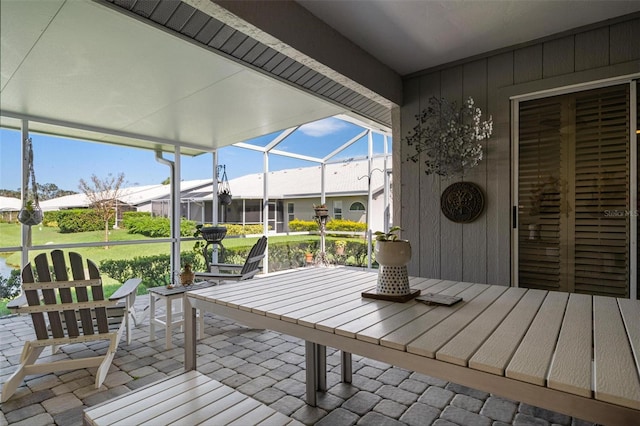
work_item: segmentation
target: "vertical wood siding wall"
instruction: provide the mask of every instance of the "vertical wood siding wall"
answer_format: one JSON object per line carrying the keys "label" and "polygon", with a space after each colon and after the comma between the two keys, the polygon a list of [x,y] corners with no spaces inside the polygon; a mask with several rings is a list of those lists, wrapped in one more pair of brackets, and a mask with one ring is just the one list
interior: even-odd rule
{"label": "vertical wood siding wall", "polygon": [[495,54],[423,72],[404,79],[404,103],[400,111],[400,137],[405,137],[415,124],[415,115],[426,106],[430,97],[435,96],[461,102],[471,95],[483,112],[493,116],[494,134],[485,146],[485,159],[463,179],[479,185],[485,193],[485,211],[475,222],[463,225],[451,222],[440,212],[440,196],[443,190],[455,180],[425,175],[424,163],[405,161],[411,151],[404,143],[394,143],[395,219],[404,229],[403,236],[411,241],[414,255],[408,269],[411,274],[427,277],[506,285],[511,285],[511,178],[510,97],[640,72],[640,14],[634,14],[623,18],[499,52]]}

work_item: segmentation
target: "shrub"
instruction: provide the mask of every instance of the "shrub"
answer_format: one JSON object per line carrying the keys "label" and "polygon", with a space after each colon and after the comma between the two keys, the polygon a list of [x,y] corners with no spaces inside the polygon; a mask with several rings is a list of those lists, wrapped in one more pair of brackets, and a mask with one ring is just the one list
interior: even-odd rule
{"label": "shrub", "polygon": [[317,222],[313,221],[307,221],[295,219],[291,221],[290,220],[288,225],[290,230],[294,232],[311,231],[318,231],[318,226]]}
{"label": "shrub", "polygon": [[357,222],[348,220],[340,219],[333,219],[327,222],[326,229],[328,231],[336,231],[359,232],[366,232],[366,223]]}
{"label": "shrub", "polygon": [[[170,219],[163,217],[151,217],[149,213],[145,212],[129,212],[123,216],[123,224],[126,228],[129,234],[138,234],[153,238],[170,237]],[[191,236],[195,230],[195,222],[181,218],[181,236]],[[129,213],[137,213],[135,214],[127,214]]]}
{"label": "shrub", "polygon": [[[103,260],[100,264],[100,271],[114,279],[123,283],[128,279],[137,277],[142,279],[142,282],[147,288],[167,285],[171,281],[170,260],[170,255],[155,255],[153,256],[142,256],[131,259]],[[203,258],[192,252],[184,252],[180,254],[182,263],[191,263],[194,271],[203,270],[205,267]]]}
{"label": "shrub", "polygon": [[49,227],[58,227],[60,210],[57,210],[53,211],[44,211],[43,225]]}
{"label": "shrub", "polygon": [[[263,226],[259,224],[254,225],[250,225],[228,224],[221,223],[217,226],[225,227],[227,229],[226,236],[241,236],[257,234],[263,234]],[[204,227],[212,226],[214,225],[208,224],[203,224]],[[273,229],[270,225],[267,229]],[[195,226],[194,229],[195,232]],[[193,232],[190,233],[193,234]]]}
{"label": "shrub", "polygon": [[[92,231],[104,230],[105,223],[96,211],[92,209],[74,209],[70,210],[60,210],[57,215],[59,229],[61,233],[72,233]],[[114,219],[110,219],[109,223],[109,227],[112,227],[114,223]]]}
{"label": "shrub", "polygon": [[20,271],[17,269],[12,269],[9,278],[4,278],[6,277],[0,275],[0,299],[12,299],[19,295],[20,293],[21,282],[20,277]]}

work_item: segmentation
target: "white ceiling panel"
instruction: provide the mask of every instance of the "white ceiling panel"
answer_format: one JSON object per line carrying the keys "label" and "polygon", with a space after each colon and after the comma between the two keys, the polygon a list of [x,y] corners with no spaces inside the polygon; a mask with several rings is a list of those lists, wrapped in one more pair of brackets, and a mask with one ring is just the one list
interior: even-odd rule
{"label": "white ceiling panel", "polygon": [[[3,114],[13,117],[35,118],[43,123],[34,123],[31,128],[52,134],[114,142],[121,142],[129,137],[139,141],[127,141],[129,145],[147,145],[141,140],[175,142],[186,147],[208,150],[343,112],[341,108],[266,76],[180,38],[99,4],[86,1],[55,2],[34,0],[26,2],[2,1],[2,46],[0,106]],[[4,118],[2,123],[13,127],[17,121]],[[72,128],[53,125],[67,122]]]}

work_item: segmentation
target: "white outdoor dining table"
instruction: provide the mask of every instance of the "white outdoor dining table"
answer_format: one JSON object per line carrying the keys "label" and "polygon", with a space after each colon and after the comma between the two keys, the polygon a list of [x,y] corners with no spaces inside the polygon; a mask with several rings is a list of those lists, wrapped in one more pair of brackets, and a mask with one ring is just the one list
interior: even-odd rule
{"label": "white outdoor dining table", "polygon": [[241,283],[230,283],[186,293],[185,311],[188,315],[185,348],[185,370],[196,369],[195,308],[229,318],[254,328],[273,330],[306,340],[307,402],[315,406],[316,389],[324,390],[324,347],[329,346],[343,351],[343,379],[350,381],[350,357],[352,353],[432,376],[601,424],[640,424],[640,301],[624,299],[413,277],[409,278],[411,287],[420,291],[462,296],[463,301],[451,307],[427,305],[413,301],[402,303],[362,298],[361,292],[375,288],[377,276],[375,272],[343,267],[308,268],[260,277]]}

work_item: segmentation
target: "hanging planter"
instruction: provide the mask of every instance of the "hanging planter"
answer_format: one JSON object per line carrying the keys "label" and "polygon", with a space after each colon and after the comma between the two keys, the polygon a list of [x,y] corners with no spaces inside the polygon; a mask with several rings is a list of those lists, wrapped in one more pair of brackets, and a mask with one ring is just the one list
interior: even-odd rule
{"label": "hanging planter", "polygon": [[220,166],[223,170],[222,177],[218,182],[218,200],[221,205],[227,206],[231,204],[232,200],[232,196],[227,176],[226,171],[226,165]]}
{"label": "hanging planter", "polygon": [[28,165],[28,173],[26,183],[24,190],[24,197],[22,207],[18,214],[18,221],[23,224],[29,226],[37,225],[43,221],[43,212],[39,205],[39,201],[37,191],[37,186],[33,164],[33,156],[32,141],[29,137],[25,142],[26,147],[25,148]]}
{"label": "hanging planter", "polygon": [[482,111],[474,105],[474,100],[470,97],[459,109],[455,101],[451,103],[442,98],[431,97],[429,101],[429,107],[416,116],[418,122],[408,136],[403,139],[407,144],[414,149],[415,153],[407,158],[415,162],[424,159],[426,175],[435,174],[445,177],[464,176],[465,172],[477,165],[483,159],[483,148],[481,142],[489,138],[492,133],[492,118],[482,122]]}

